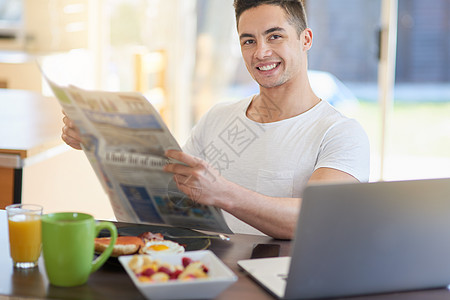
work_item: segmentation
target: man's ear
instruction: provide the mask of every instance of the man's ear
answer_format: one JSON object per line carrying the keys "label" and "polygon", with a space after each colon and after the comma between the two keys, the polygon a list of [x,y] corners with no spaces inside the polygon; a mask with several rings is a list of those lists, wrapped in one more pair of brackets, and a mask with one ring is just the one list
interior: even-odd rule
{"label": "man's ear", "polygon": [[313,34],[311,29],[310,28],[306,28],[302,33],[302,37],[301,35],[302,41],[302,50],[304,51],[308,51],[312,46],[313,38]]}

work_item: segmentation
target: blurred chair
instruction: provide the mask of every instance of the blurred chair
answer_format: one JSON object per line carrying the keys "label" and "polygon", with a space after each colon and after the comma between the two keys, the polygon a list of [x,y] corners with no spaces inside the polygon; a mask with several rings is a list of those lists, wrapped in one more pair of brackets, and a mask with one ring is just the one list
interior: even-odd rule
{"label": "blurred chair", "polygon": [[328,72],[315,70],[308,70],[308,75],[312,89],[316,94],[319,97],[328,102],[332,105],[338,108],[351,108],[357,106],[359,102],[358,100],[349,88],[334,75]]}

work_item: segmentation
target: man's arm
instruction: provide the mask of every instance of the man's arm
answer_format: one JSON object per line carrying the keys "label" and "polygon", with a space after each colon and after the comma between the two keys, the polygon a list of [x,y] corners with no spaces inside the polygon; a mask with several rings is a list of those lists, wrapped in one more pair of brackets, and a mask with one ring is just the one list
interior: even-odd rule
{"label": "man's arm", "polygon": [[[204,161],[189,155],[180,151],[170,150],[165,153],[169,157],[177,160],[187,165],[175,164],[169,164],[165,167],[165,171],[173,173],[179,189],[186,194],[193,200],[206,205],[213,205],[226,211],[245,222],[266,234],[275,238],[286,239],[292,239],[294,235],[301,202],[301,198],[287,198],[269,197],[247,189],[229,181],[222,177],[215,169],[211,167]],[[309,182],[356,181],[356,179],[347,173],[335,169],[325,168],[320,168],[313,173]]]}

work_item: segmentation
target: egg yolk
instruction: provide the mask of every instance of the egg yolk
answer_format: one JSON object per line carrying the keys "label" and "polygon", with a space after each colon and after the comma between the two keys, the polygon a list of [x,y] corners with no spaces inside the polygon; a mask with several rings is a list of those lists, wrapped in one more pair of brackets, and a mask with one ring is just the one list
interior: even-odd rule
{"label": "egg yolk", "polygon": [[154,251],[164,251],[170,249],[168,246],[161,244],[157,244],[155,245],[151,245],[149,248]]}

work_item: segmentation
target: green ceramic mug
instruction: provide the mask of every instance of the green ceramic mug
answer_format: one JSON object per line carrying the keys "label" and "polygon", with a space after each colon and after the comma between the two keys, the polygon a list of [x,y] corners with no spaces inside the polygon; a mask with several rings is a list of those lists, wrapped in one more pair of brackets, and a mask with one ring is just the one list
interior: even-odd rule
{"label": "green ceramic mug", "polygon": [[[112,253],[113,247],[117,238],[117,228],[110,222],[96,222],[91,215],[82,213],[66,212],[46,214],[42,216],[42,241],[44,262],[47,276],[52,285],[66,287],[82,285],[86,282],[90,274],[102,266]],[[99,256],[94,261],[94,241],[101,229],[105,229],[110,232],[111,242],[107,249]]]}

